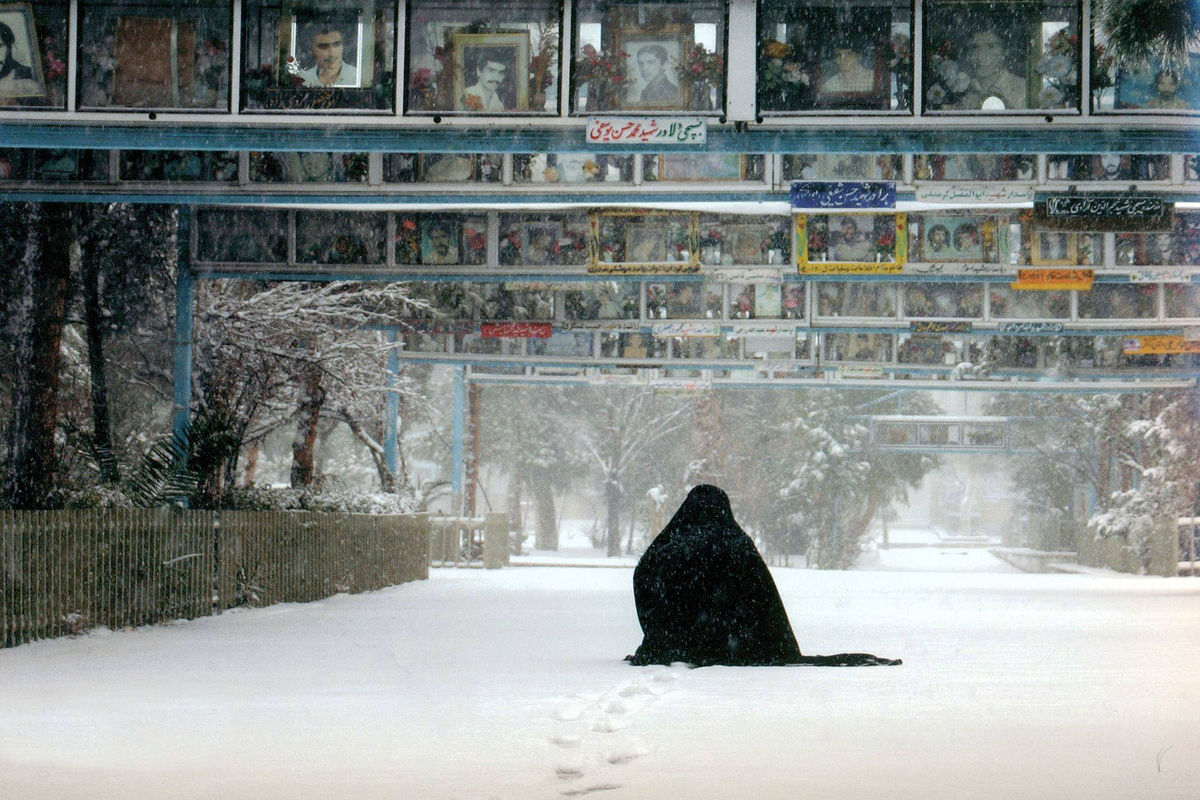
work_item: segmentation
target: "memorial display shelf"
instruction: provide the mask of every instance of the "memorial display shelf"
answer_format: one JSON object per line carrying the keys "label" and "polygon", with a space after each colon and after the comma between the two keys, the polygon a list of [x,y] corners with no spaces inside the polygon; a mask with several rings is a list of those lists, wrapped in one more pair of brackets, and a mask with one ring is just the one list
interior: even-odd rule
{"label": "memorial display shelf", "polygon": [[[207,273],[292,275],[373,273],[434,280],[461,277],[499,280],[523,275],[587,278],[678,274],[749,283],[778,281],[793,276],[818,282],[857,281],[865,282],[1009,284],[1022,280],[1074,280],[1069,286],[1037,285],[1017,288],[1086,290],[1093,283],[1190,283],[1200,275],[1200,212],[1176,211],[1150,232],[1099,232],[1047,229],[1032,210],[986,208],[902,213],[849,211],[786,215],[736,215],[660,209],[609,208],[560,211],[318,211],[208,206],[194,210],[192,261]],[[909,288],[908,304],[940,318],[957,308],[961,317],[975,318],[983,295],[929,297],[930,288]],[[842,310],[864,302],[866,288],[859,287],[853,303],[822,300]],[[1014,296],[1006,300],[1014,317],[1030,314]]]}
{"label": "memorial display shelf", "polygon": [[[0,89],[3,107],[50,117],[126,120],[133,125],[154,124],[159,113],[190,119],[278,118],[391,120],[417,124],[485,118],[499,122],[569,120],[591,115],[691,115],[773,126],[807,119],[870,116],[878,126],[957,117],[992,120],[1044,117],[1088,119],[1120,126],[1138,118],[1185,118],[1200,111],[1200,47],[1183,70],[1116,70],[1103,38],[1086,30],[1091,3],[1074,0],[618,0],[522,0],[500,4],[477,0],[173,0],[41,0],[3,5],[0,18],[13,34],[12,55],[23,71]],[[726,91],[726,86],[758,86],[752,97]]]}
{"label": "memorial display shelf", "polygon": [[[404,202],[432,202],[447,196],[495,205],[518,205],[556,197],[575,204],[608,197],[627,204],[634,197],[663,196],[682,203],[690,197],[786,201],[793,181],[895,181],[900,204],[912,201],[958,209],[986,209],[988,203],[1028,203],[1041,194],[1138,192],[1184,202],[1200,201],[1195,155],[1115,154],[1108,156],[1037,154],[923,154],[565,153],[405,153],[391,152],[0,148],[0,188],[12,195],[66,193],[79,201],[96,194],[106,203],[122,195],[136,198],[206,195],[228,202],[260,202],[275,195],[299,206],[306,196],[321,196],[321,203]],[[1097,178],[1107,165],[1118,165],[1117,178]]]}

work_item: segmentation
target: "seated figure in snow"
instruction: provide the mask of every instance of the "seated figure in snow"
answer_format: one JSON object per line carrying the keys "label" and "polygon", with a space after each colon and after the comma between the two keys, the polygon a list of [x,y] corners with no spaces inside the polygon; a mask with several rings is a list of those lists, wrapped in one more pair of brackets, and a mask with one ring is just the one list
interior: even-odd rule
{"label": "seated figure in snow", "polygon": [[803,657],[770,572],[749,536],[735,522],[727,495],[716,486],[702,485],[693,488],[677,512],[641,557],[633,575],[635,603],[644,638],[634,654],[625,658],[634,665],[688,663],[696,666],[719,665],[740,666],[791,665],[842,666],[896,665],[902,662],[861,653]]}

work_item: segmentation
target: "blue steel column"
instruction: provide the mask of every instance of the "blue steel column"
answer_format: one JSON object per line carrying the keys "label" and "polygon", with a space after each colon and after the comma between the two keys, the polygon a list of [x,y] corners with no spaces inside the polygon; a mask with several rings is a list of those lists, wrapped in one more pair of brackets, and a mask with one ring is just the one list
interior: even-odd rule
{"label": "blue steel column", "polygon": [[176,436],[181,442],[189,430],[192,391],[193,343],[194,337],[195,278],[191,270],[190,253],[191,207],[180,207],[178,211],[177,244],[177,270],[174,360],[173,427]]}
{"label": "blue steel column", "polygon": [[386,397],[386,411],[387,417],[385,427],[385,460],[388,469],[394,477],[398,470],[398,438],[399,394],[397,390],[400,367],[400,362],[397,349],[397,343],[398,337],[395,329],[390,329],[388,333],[388,340],[393,346],[388,352],[388,375],[387,379],[388,391]]}
{"label": "blue steel column", "polygon": [[463,496],[464,478],[464,465],[463,454],[465,430],[466,382],[465,366],[457,366],[455,372],[452,461],[452,489],[455,501],[455,512],[460,511],[458,507]]}

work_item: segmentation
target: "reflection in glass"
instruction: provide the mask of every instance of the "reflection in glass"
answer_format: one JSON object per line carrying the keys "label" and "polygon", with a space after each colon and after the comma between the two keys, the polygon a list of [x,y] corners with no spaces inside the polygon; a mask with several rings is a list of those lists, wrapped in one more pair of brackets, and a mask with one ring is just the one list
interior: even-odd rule
{"label": "reflection in glass", "polygon": [[368,157],[366,153],[292,152],[251,152],[249,160],[249,173],[251,182],[284,183],[366,183],[369,174]]}
{"label": "reflection in glass", "polygon": [[924,101],[926,110],[997,111],[1045,108],[1078,108],[1079,100],[1078,4],[1071,2],[975,2],[932,0],[925,5],[924,34]]}
{"label": "reflection in glass", "polygon": [[285,264],[288,254],[288,223],[286,211],[254,209],[225,209],[210,208],[198,210],[196,214],[198,238],[197,259],[204,262]]}
{"label": "reflection in glass", "polygon": [[500,4],[475,1],[448,3],[441,0],[409,0],[407,31],[407,112],[414,113],[506,114],[555,112],[558,108],[558,60],[559,42],[558,3],[548,0],[525,0],[519,3]]}
{"label": "reflection in glass", "polygon": [[758,107],[763,113],[818,110],[912,110],[912,21],[909,1],[844,3],[827,0],[767,0],[759,4],[758,77]]}
{"label": "reflection in glass", "polygon": [[233,151],[179,151],[125,150],[121,152],[120,169],[120,179],[128,181],[186,181],[209,182],[233,182],[237,180],[238,162],[237,153]]}
{"label": "reflection in glass", "polygon": [[782,176],[784,180],[902,180],[902,156],[888,154],[878,155],[847,153],[826,153],[822,154],[789,154],[782,157]]}
{"label": "reflection in glass", "polygon": [[628,183],[633,181],[633,156],[627,155],[580,153],[549,153],[545,154],[514,154],[513,159],[513,180],[517,183],[573,184],[595,182]]}
{"label": "reflection in glass", "polygon": [[386,215],[382,213],[349,213],[333,211],[297,211],[296,216],[296,257],[298,263],[335,264],[383,264],[386,256]]}
{"label": "reflection in glass", "polygon": [[395,92],[395,3],[384,0],[353,0],[335,5],[284,0],[246,0],[242,18],[242,107],[248,110],[368,111],[393,109]]}
{"label": "reflection in glass", "polygon": [[1172,318],[1195,318],[1200,317],[1200,285],[1192,283],[1174,283],[1172,284],[1164,284],[1165,305],[1166,315]]}
{"label": "reflection in glass", "polygon": [[1157,314],[1157,284],[1124,285],[1120,284],[1095,284],[1091,291],[1078,292],[1078,314],[1081,319],[1142,319],[1155,318]]}
{"label": "reflection in glass", "polygon": [[1029,291],[1015,290],[993,283],[989,288],[990,316],[994,319],[1017,319],[1021,320],[1042,319],[1066,319],[1070,314],[1070,293],[1066,291]]}
{"label": "reflection in glass", "polygon": [[691,2],[627,2],[623,0],[576,0],[574,8],[575,29],[573,61],[574,113],[680,111],[717,112],[724,92],[725,60],[725,4],[714,0]]}
{"label": "reflection in glass", "polygon": [[976,319],[982,317],[983,295],[983,284],[921,283],[910,283],[903,286],[904,308],[905,316],[909,318],[961,318]]}
{"label": "reflection in glass", "polygon": [[896,284],[879,282],[845,281],[819,282],[817,290],[817,316],[860,317],[896,317]]}
{"label": "reflection in glass", "polygon": [[930,180],[934,181],[949,180],[996,181],[1034,181],[1037,176],[1036,156],[1021,154],[1008,155],[986,154],[917,154],[914,158],[914,180]]}
{"label": "reflection in glass", "polygon": [[84,0],[80,8],[79,60],[79,107],[86,108],[229,109],[230,68],[229,32],[231,27],[230,4],[221,0],[179,0],[175,2]]}

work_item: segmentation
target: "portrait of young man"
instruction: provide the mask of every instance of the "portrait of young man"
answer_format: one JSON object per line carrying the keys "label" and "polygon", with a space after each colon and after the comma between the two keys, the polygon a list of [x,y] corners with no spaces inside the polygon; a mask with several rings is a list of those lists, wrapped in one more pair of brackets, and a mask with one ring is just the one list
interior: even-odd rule
{"label": "portrait of young man", "polygon": [[308,66],[299,73],[304,86],[318,88],[359,87],[358,54],[357,40],[348,41],[346,26],[327,20],[314,20],[299,26],[298,58]]}
{"label": "portrait of young man", "polygon": [[456,99],[457,110],[494,112],[516,111],[515,95],[512,84],[515,80],[516,50],[501,45],[465,48],[466,64],[466,80],[471,81]]}

